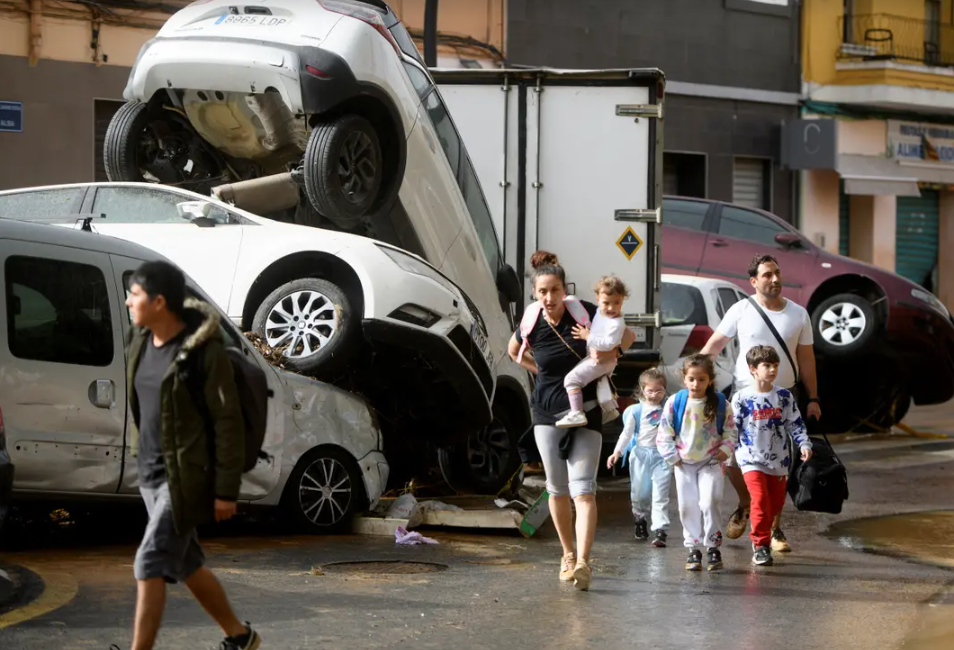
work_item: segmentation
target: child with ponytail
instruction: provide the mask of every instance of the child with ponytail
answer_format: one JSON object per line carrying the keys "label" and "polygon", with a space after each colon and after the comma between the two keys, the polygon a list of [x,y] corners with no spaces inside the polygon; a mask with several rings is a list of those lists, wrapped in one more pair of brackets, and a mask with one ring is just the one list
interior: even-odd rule
{"label": "child with ponytail", "polygon": [[685,569],[699,572],[703,566],[701,548],[704,544],[708,548],[707,569],[711,571],[722,569],[721,547],[722,540],[720,507],[724,483],[724,464],[735,449],[737,437],[736,423],[725,397],[714,389],[715,370],[712,359],[706,355],[697,354],[687,357],[683,367],[685,388],[668,399],[664,407],[657,435],[657,448],[664,459],[674,467],[680,515],[684,530],[684,546],[690,549]]}

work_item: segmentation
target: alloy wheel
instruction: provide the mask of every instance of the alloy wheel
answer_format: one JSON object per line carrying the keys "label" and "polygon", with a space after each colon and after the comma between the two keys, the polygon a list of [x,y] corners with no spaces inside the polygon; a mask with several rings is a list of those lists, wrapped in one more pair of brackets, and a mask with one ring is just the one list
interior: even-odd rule
{"label": "alloy wheel", "polygon": [[360,131],[354,131],[348,136],[343,145],[339,156],[338,175],[341,186],[348,201],[354,204],[362,204],[375,189],[375,182],[378,171],[378,166],[371,137]]}
{"label": "alloy wheel", "polygon": [[841,347],[850,345],[859,340],[867,325],[867,320],[862,310],[856,305],[846,302],[834,304],[824,311],[819,321],[819,329],[822,337],[831,345]]}
{"label": "alloy wheel", "polygon": [[468,460],[475,476],[481,480],[491,482],[498,479],[507,466],[509,455],[515,452],[510,443],[509,431],[501,420],[495,418],[491,423],[474,434],[468,437]]}
{"label": "alloy wheel", "polygon": [[270,347],[279,348],[287,346],[283,355],[290,358],[300,358],[309,356],[328,343],[337,332],[339,325],[339,317],[337,309],[333,302],[322,293],[310,289],[292,293],[279,300],[271,309],[265,323],[264,329],[266,341]]}
{"label": "alloy wheel", "polygon": [[298,487],[300,505],[302,514],[313,524],[323,527],[333,526],[346,516],[351,506],[354,488],[349,473],[342,463],[333,458],[324,457],[317,459],[308,466],[301,475]]}

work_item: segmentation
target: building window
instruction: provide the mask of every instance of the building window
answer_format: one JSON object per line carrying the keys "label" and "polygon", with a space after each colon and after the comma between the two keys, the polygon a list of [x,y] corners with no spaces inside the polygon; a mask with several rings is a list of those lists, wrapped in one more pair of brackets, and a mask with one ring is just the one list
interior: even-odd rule
{"label": "building window", "polygon": [[941,5],[940,0],[925,0],[924,50],[924,60],[927,65],[940,65],[940,41]]}
{"label": "building window", "polygon": [[85,264],[13,255],[5,264],[9,351],[17,358],[54,363],[105,367],[113,361],[113,333],[108,290],[103,272],[97,267]]}
{"label": "building window", "polygon": [[706,198],[706,158],[704,154],[664,152],[663,162],[664,170],[663,190],[665,195],[699,198]]}
{"label": "building window", "polygon": [[739,157],[734,159],[733,180],[733,202],[748,207],[766,210],[771,210],[771,181],[770,176],[772,165],[772,160],[760,158]]}

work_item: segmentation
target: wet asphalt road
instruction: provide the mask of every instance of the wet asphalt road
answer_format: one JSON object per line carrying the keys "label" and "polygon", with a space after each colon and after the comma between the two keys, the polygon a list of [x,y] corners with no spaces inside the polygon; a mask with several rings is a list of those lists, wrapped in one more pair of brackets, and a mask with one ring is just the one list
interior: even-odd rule
{"label": "wet asphalt road", "polygon": [[[674,504],[670,548],[658,549],[632,540],[626,479],[605,479],[600,495],[600,524],[592,561],[596,574],[589,594],[557,582],[559,545],[551,525],[529,541],[516,534],[469,534],[432,530],[425,533],[441,541],[439,546],[396,547],[391,539],[365,536],[287,537],[247,525],[206,541],[206,549],[240,616],[252,621],[264,638],[263,648],[484,648],[521,646],[555,648],[736,648],[740,650],[819,648],[918,648],[926,650],[954,647],[954,595],[947,590],[954,577],[943,562],[954,564],[954,515],[920,516],[918,527],[907,519],[865,521],[866,517],[948,509],[954,484],[954,440],[892,439],[835,443],[849,469],[851,496],[841,516],[796,513],[787,503],[785,530],[796,552],[778,557],[774,568],[753,568],[748,537],[725,542],[725,570],[718,573],[687,574]],[[73,534],[65,545],[54,535],[30,542],[31,550],[0,551],[0,567],[46,580],[46,593],[26,605],[0,611],[0,649],[9,650],[128,647],[136,591],[130,571],[140,524],[129,516],[108,524],[117,544],[99,543],[96,532]],[[172,588],[158,649],[214,648],[221,635],[182,587]],[[398,560],[437,563],[420,573],[387,573],[379,566],[356,574],[332,563],[365,560]],[[734,504],[734,492],[727,486],[726,517]]]}

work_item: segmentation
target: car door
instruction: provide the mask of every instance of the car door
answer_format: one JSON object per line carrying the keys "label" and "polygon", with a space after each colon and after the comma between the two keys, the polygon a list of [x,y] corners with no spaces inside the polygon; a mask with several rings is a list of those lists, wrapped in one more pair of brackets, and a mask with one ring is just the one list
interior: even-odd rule
{"label": "car door", "polygon": [[[723,391],[732,386],[734,371],[733,363],[735,358],[732,352],[732,341],[715,357],[716,379],[715,383],[717,390]],[[716,285],[707,290],[707,302],[714,308],[715,314],[710,316],[710,326],[713,331],[717,329],[728,308],[722,302],[720,290]]]}
{"label": "car door", "polygon": [[[719,286],[718,292],[722,307],[723,312],[727,312],[737,301],[745,299],[746,295],[733,287]],[[724,351],[728,354],[731,363],[734,367],[740,348],[738,337],[733,337],[725,347]]]}
{"label": "car door", "polygon": [[105,219],[97,219],[93,225],[95,231],[139,244],[163,254],[178,265],[198,283],[220,307],[228,307],[245,226],[258,227],[244,222],[239,216],[213,205],[209,220],[191,221],[178,215],[176,204],[195,199],[168,188],[155,188],[132,185],[110,185],[96,187],[85,200],[86,212],[105,215]]}
{"label": "car door", "polygon": [[[229,344],[239,348],[255,363],[265,371],[269,387],[276,397],[270,400],[264,449],[270,456],[269,460],[260,462],[255,469],[244,474],[240,490],[240,499],[254,500],[265,497],[272,491],[280,478],[282,459],[282,443],[286,437],[284,412],[287,406],[283,398],[284,388],[278,375],[260,356],[253,354],[249,343],[225,317],[224,313],[220,313],[222,331]],[[129,294],[129,278],[144,261],[119,255],[110,255],[114,283],[123,302]],[[136,459],[131,456],[127,444],[125,456],[125,469],[119,491],[123,493],[138,493],[138,470]],[[129,343],[128,337],[132,323],[128,308],[123,308],[121,318],[125,346]],[[195,286],[187,281],[187,295],[207,302],[207,297],[198,293]],[[131,415],[127,422],[125,437],[127,442],[133,423]]]}
{"label": "car door", "polygon": [[761,213],[734,205],[720,204],[715,214],[713,228],[706,245],[699,275],[726,279],[746,290],[750,289],[748,266],[751,259],[758,254],[771,254],[777,259],[782,273],[784,296],[804,305],[809,296],[803,294],[803,285],[811,272],[817,254],[812,246],[802,238],[799,245],[789,247],[776,243],[775,236],[794,232],[777,221]]}
{"label": "car door", "polygon": [[33,242],[16,242],[15,247],[0,247],[0,265],[4,272],[4,314],[0,315],[0,395],[5,419],[8,450],[16,467],[15,488],[22,491],[89,493],[116,493],[121,476],[126,412],[125,365],[121,322],[118,317],[121,302],[111,278],[110,262],[105,254]]}
{"label": "car door", "polygon": [[663,198],[662,265],[664,272],[679,274],[698,275],[708,236],[708,229],[712,219],[711,212],[714,204],[709,202],[678,198]]}

